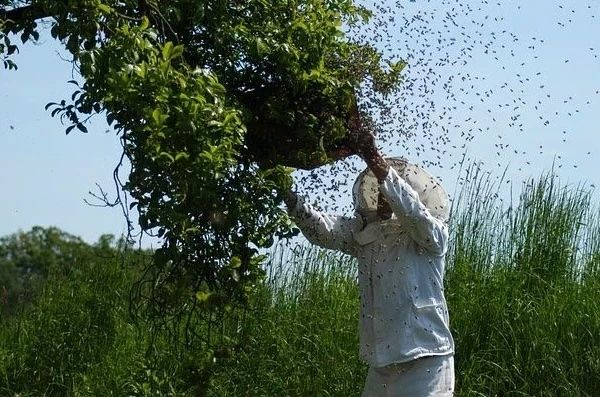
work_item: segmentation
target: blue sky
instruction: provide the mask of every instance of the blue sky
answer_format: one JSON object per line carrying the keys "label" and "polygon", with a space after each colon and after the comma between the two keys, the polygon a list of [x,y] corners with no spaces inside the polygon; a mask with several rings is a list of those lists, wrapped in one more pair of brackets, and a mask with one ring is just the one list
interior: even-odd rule
{"label": "blue sky", "polygon": [[126,231],[123,218],[118,208],[95,208],[84,203],[89,191],[96,191],[96,182],[112,193],[112,171],[120,153],[115,133],[107,133],[105,123],[99,119],[90,125],[88,134],[72,133],[67,136],[59,120],[51,117],[44,107],[48,102],[69,98],[71,88],[67,82],[73,78],[70,64],[60,59],[58,51],[60,47],[52,39],[43,39],[40,45],[25,45],[14,59],[19,67],[18,71],[0,71],[0,187],[0,236],[20,230],[29,230],[33,225],[57,226],[88,241],[95,241],[102,233],[112,233],[118,235]]}
{"label": "blue sky", "polygon": [[[527,178],[538,175],[556,162],[561,180],[574,183],[584,181],[600,187],[599,161],[600,149],[600,62],[600,3],[574,1],[560,8],[561,2],[535,0],[527,2],[506,1],[501,6],[485,9],[502,18],[493,28],[512,32],[521,39],[514,43],[504,36],[493,45],[499,60],[477,48],[461,72],[470,76],[474,90],[460,91],[461,85],[456,86],[457,93],[467,104],[454,110],[452,121],[445,120],[451,127],[449,134],[455,149],[448,144],[441,159],[443,167],[434,166],[431,171],[442,178],[449,191],[453,191],[458,171],[452,167],[467,149],[470,159],[483,162],[483,167],[499,175],[507,165],[509,178],[515,186]],[[103,233],[122,234],[125,230],[125,223],[119,208],[93,208],[84,202],[97,183],[113,194],[112,172],[120,153],[117,137],[100,118],[90,124],[88,135],[74,131],[67,137],[60,122],[43,109],[46,103],[70,97],[72,87],[66,82],[73,78],[71,65],[60,58],[60,45],[43,35],[40,45],[24,45],[15,58],[19,71],[0,70],[0,220],[0,236],[30,228],[34,225],[57,226],[88,241],[95,241]],[[437,155],[433,152],[416,153],[398,146],[385,146],[385,154],[406,156],[420,163]],[[517,95],[527,103],[518,109],[523,131],[511,124],[510,118],[518,112],[499,105],[511,102]],[[476,132],[470,141],[465,140],[464,132],[473,126],[474,119],[483,132]],[[493,91],[491,99],[482,103],[474,92]],[[406,3],[410,7],[432,7],[430,2],[417,1]],[[441,95],[433,99],[443,108],[445,98]],[[423,143],[416,139],[410,145],[413,149]],[[390,34],[400,39],[402,34],[390,29]],[[474,13],[477,18],[486,16]]]}

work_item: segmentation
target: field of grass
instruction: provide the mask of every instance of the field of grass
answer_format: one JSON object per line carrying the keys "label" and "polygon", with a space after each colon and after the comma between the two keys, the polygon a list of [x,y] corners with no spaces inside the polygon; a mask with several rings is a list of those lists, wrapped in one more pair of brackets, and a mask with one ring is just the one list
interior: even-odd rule
{"label": "field of grass", "polygon": [[[81,396],[360,396],[367,368],[358,358],[358,293],[355,264],[349,258],[310,247],[287,247],[283,244],[272,252],[266,280],[245,310],[223,315],[220,328],[211,331],[230,349],[208,350],[204,345],[194,349],[180,349],[128,316],[129,287],[137,275],[130,268],[123,268],[115,257],[101,256],[96,252],[69,274],[51,274],[36,300],[17,313],[2,319],[0,331],[0,396]],[[469,180],[456,199],[451,226],[451,248],[447,257],[446,292],[456,347],[457,396],[600,396],[600,222],[589,192],[580,186],[562,186],[550,174],[528,184],[514,203],[500,202],[493,180],[474,168],[467,170]]]}

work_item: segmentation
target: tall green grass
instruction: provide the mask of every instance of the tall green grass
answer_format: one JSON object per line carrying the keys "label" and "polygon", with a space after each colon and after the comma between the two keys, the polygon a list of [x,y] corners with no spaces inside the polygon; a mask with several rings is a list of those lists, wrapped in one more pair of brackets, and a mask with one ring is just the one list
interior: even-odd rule
{"label": "tall green grass", "polygon": [[[207,314],[206,321],[199,320],[196,331],[215,343],[183,349],[128,316],[128,291],[137,274],[118,265],[114,257],[103,259],[88,255],[75,273],[51,275],[37,300],[16,316],[3,320],[0,330],[0,395],[5,396],[348,396],[360,395],[368,367],[358,359],[358,321],[359,299],[356,262],[347,257],[313,247],[280,245],[271,253],[266,278],[246,309]],[[525,185],[519,197],[501,202],[498,181],[473,166],[467,170],[467,182],[455,197],[450,228],[451,242],[447,257],[446,294],[450,308],[451,327],[456,341],[457,396],[600,396],[600,217],[588,191],[581,186],[562,186],[551,173]]]}
{"label": "tall green grass", "polygon": [[209,396],[332,396],[359,395],[366,366],[358,359],[358,314],[359,306],[355,264],[349,258],[309,247],[297,247],[293,252],[281,247],[273,252],[267,282],[251,306],[247,320],[243,325],[247,337],[237,354],[221,364],[215,372]]}
{"label": "tall green grass", "polygon": [[548,174],[536,181],[530,181],[525,185],[517,203],[501,204],[497,197],[497,188],[490,177],[471,167],[472,179],[480,182],[465,186],[454,210],[451,251],[448,256],[449,267],[446,278],[452,325],[457,345],[456,359],[459,395],[472,396],[595,396],[600,395],[600,305],[597,298],[600,279],[597,262],[600,253],[597,210],[591,202],[591,194],[581,186],[561,186],[555,176]]}

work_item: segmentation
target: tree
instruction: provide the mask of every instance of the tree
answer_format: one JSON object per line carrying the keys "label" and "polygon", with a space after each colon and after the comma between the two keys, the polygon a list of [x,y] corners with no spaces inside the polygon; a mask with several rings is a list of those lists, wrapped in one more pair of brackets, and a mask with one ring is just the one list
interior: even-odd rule
{"label": "tree", "polygon": [[30,230],[0,237],[0,314],[17,312],[27,304],[35,300],[50,274],[57,278],[68,278],[74,272],[79,272],[79,267],[95,258],[104,250],[114,253],[113,242],[110,235],[102,236],[95,251],[81,239],[53,227],[47,228],[36,226]]}
{"label": "tree", "polygon": [[77,261],[84,259],[85,243],[80,239],[54,228],[45,229],[40,227],[35,227],[27,232],[22,232],[0,238],[0,293],[3,295],[1,299],[0,312],[13,313],[25,304],[30,302],[36,297],[41,285],[51,271],[63,273],[78,265]]}
{"label": "tree", "polygon": [[72,98],[47,105],[67,125],[66,133],[76,129],[87,133],[85,122],[94,115],[104,115],[118,133],[124,152],[132,166],[128,181],[120,186],[132,199],[130,203],[120,194],[124,212],[137,208],[141,231],[160,236],[165,243],[155,253],[153,270],[149,274],[153,281],[148,297],[160,314],[177,318],[191,309],[243,301],[262,275],[259,248],[271,246],[274,236],[287,236],[295,231],[279,204],[290,183],[290,166],[309,169],[355,153],[348,138],[358,93],[367,85],[374,88],[374,95],[384,95],[397,88],[403,63],[388,62],[373,46],[350,39],[343,30],[369,20],[370,12],[348,0],[180,0],[174,1],[152,0],[0,0],[0,48],[6,69],[17,68],[8,56],[18,50],[9,33],[19,33],[22,41],[38,40],[42,17],[54,37],[66,45],[84,82],[76,85]]}

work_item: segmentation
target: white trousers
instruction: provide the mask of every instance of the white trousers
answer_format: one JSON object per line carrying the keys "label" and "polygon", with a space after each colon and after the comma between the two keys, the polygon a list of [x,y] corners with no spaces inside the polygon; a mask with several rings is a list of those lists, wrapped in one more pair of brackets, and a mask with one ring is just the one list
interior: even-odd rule
{"label": "white trousers", "polygon": [[368,373],[362,397],[452,397],[454,393],[454,363],[453,354],[443,356],[430,356],[417,359],[406,363],[396,364],[380,368],[370,367]]}

